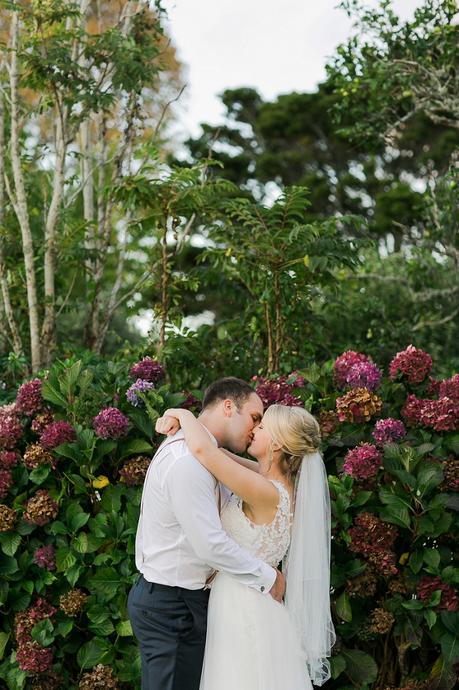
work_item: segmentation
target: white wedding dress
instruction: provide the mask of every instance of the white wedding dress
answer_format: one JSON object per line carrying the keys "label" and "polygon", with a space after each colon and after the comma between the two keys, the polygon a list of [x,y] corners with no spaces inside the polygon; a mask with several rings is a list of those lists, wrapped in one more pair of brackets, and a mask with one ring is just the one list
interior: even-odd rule
{"label": "white wedding dress", "polygon": [[[200,690],[313,690],[307,671],[306,662],[301,653],[298,637],[285,606],[277,602],[268,594],[264,594],[244,585],[225,573],[218,573],[212,585],[209,603],[207,636]],[[286,554],[290,541],[292,515],[289,494],[281,482],[271,480],[279,492],[279,503],[274,520],[268,525],[254,525],[243,512],[241,499],[233,495],[222,512],[221,519],[224,528],[234,541],[264,561],[276,567]]]}

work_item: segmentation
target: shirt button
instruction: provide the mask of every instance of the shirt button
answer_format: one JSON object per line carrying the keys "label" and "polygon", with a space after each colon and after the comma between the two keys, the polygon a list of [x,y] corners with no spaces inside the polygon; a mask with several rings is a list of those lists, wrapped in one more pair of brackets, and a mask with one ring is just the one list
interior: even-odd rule
{"label": "shirt button", "polygon": [[261,592],[264,592],[265,591],[265,587],[263,586],[261,586]]}

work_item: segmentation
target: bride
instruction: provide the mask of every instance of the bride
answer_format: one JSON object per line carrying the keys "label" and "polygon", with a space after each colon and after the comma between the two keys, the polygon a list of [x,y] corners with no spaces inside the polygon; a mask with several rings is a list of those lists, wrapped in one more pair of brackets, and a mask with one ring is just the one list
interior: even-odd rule
{"label": "bride", "polygon": [[[221,524],[234,541],[274,567],[283,561],[286,584],[285,605],[246,586],[224,573],[217,573],[212,585],[209,603],[207,636],[200,690],[312,690],[311,682],[321,686],[330,676],[328,657],[336,637],[330,615],[330,505],[326,472],[319,450],[320,434],[317,421],[303,408],[272,405],[267,409],[259,426],[255,428],[248,452],[255,460],[249,460],[215,447],[203,425],[187,410],[169,408],[157,422],[156,431],[173,435],[181,425],[190,451],[232,494],[221,514]],[[177,420],[173,425],[168,417]]]}

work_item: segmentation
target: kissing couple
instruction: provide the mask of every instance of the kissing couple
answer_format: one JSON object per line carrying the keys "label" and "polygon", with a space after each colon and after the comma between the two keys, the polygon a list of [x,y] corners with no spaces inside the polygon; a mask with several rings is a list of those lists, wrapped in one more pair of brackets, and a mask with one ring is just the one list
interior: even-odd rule
{"label": "kissing couple", "polygon": [[[142,669],[142,690],[312,690],[311,682],[321,686],[330,676],[328,660],[335,638],[330,612],[330,502],[326,472],[319,450],[320,432],[316,419],[303,408],[272,404],[263,415],[263,402],[248,383],[230,376],[212,383],[204,393],[202,411],[198,418],[185,409],[168,409],[156,423],[156,432],[167,435],[150,464],[144,483],[136,541],[136,565],[141,575],[129,593],[128,610],[133,630],[140,646]],[[246,451],[254,460],[238,456]]]}

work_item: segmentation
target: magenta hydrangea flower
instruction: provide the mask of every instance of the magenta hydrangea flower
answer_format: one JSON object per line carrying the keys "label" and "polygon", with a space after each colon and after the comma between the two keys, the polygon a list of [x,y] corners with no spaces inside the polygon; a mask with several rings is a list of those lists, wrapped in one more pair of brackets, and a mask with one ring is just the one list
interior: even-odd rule
{"label": "magenta hydrangea flower", "polygon": [[0,469],[0,498],[3,499],[8,493],[11,487],[12,483],[12,475],[11,470],[7,469]]}
{"label": "magenta hydrangea flower", "polygon": [[76,433],[73,427],[67,421],[57,421],[51,423],[45,428],[40,437],[40,442],[42,446],[48,449],[53,449],[62,444],[74,441],[76,437]]}
{"label": "magenta hydrangea flower", "polygon": [[420,349],[415,348],[413,345],[409,345],[404,351],[397,353],[390,363],[389,370],[390,377],[393,381],[400,376],[405,377],[410,384],[418,384],[424,381],[428,376],[431,370],[433,362],[431,356],[427,353]]}
{"label": "magenta hydrangea flower", "polygon": [[148,356],[132,366],[129,373],[130,378],[137,379],[141,379],[149,382],[156,383],[163,379],[165,375],[164,367],[157,361]]}
{"label": "magenta hydrangea flower", "polygon": [[33,560],[36,565],[47,570],[51,571],[56,569],[55,553],[55,549],[52,545],[48,545],[36,549],[34,553]]}
{"label": "magenta hydrangea flower", "polygon": [[138,395],[138,393],[143,393],[149,390],[154,389],[155,385],[154,383],[149,381],[138,378],[135,383],[130,386],[126,393],[126,397],[129,402],[134,406],[141,406],[144,404],[142,400]]}
{"label": "magenta hydrangea flower", "polygon": [[43,647],[33,640],[30,640],[19,646],[16,652],[16,660],[21,670],[30,672],[36,674],[45,672],[50,668],[53,662],[53,654],[50,648]]}
{"label": "magenta hydrangea flower", "polygon": [[340,389],[346,385],[346,377],[350,370],[354,365],[369,362],[369,358],[363,354],[350,350],[345,352],[336,359],[334,365],[334,375],[336,384]]}
{"label": "magenta hydrangea flower", "polygon": [[459,430],[459,402],[446,397],[443,397],[438,400],[428,401],[424,401],[424,405],[421,411],[421,415],[420,420],[422,425],[433,428],[436,432],[449,432]]}
{"label": "magenta hydrangea flower", "polygon": [[41,393],[42,383],[40,379],[36,378],[22,384],[18,390],[16,401],[16,407],[17,411],[27,416],[31,416],[33,415],[42,409],[45,403]]}
{"label": "magenta hydrangea flower", "polygon": [[459,430],[459,402],[451,399],[447,397],[443,397],[438,400],[417,399],[415,395],[409,395],[401,412],[402,415],[410,426],[424,426],[432,428],[438,432],[446,432]]}
{"label": "magenta hydrangea flower", "polygon": [[21,438],[23,433],[23,428],[19,418],[15,412],[15,406],[9,405],[0,407],[0,448],[8,450],[14,448],[17,443]]}
{"label": "magenta hydrangea flower", "polygon": [[418,399],[414,394],[409,394],[406,399],[405,404],[401,411],[401,414],[404,418],[406,422],[409,426],[415,427],[421,425],[421,415],[425,405],[431,401],[426,400],[422,399]]}
{"label": "magenta hydrangea flower", "polygon": [[382,371],[373,363],[368,361],[366,362],[358,362],[352,365],[345,376],[345,383],[352,388],[357,388],[364,387],[373,392],[381,385]]}
{"label": "magenta hydrangea flower", "polygon": [[378,449],[373,444],[365,443],[355,448],[349,450],[345,457],[343,467],[343,471],[354,478],[360,480],[367,479],[376,475],[381,465],[382,455]]}
{"label": "magenta hydrangea flower", "polygon": [[450,378],[444,380],[439,383],[439,388],[438,392],[439,398],[448,398],[454,401],[459,402],[459,373]]}
{"label": "magenta hydrangea flower", "polygon": [[93,426],[97,435],[103,439],[117,439],[124,436],[128,433],[129,424],[129,420],[118,408],[109,407],[100,411],[93,421]]}
{"label": "magenta hydrangea flower", "polygon": [[180,405],[181,408],[189,410],[200,409],[202,405],[201,401],[197,398],[189,391],[182,391],[182,393],[186,398]]}
{"label": "magenta hydrangea flower", "polygon": [[447,611],[454,612],[459,608],[459,598],[453,587],[442,581],[441,577],[437,576],[426,576],[420,580],[417,586],[417,595],[421,601],[428,601],[434,592],[439,590],[441,593],[440,603],[438,604],[437,609],[446,609]]}
{"label": "magenta hydrangea flower", "polygon": [[397,442],[405,436],[407,431],[402,421],[391,418],[377,420],[372,434],[374,439],[378,445],[382,446],[386,444]]}
{"label": "magenta hydrangea flower", "polygon": [[6,450],[4,451],[0,451],[0,468],[5,469],[10,469],[18,464],[20,458],[19,454],[15,451],[10,451]]}
{"label": "magenta hydrangea flower", "polygon": [[303,406],[303,401],[293,393],[294,388],[302,387],[297,384],[297,375],[291,380],[291,376],[281,376],[274,380],[267,379],[263,377],[254,376],[252,379],[256,384],[255,390],[261,399],[265,408],[273,404],[279,404],[289,406]]}

